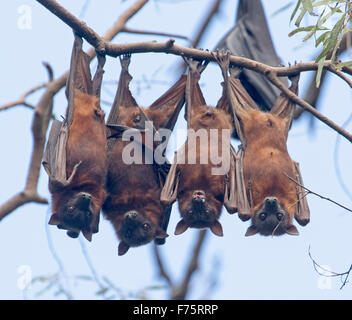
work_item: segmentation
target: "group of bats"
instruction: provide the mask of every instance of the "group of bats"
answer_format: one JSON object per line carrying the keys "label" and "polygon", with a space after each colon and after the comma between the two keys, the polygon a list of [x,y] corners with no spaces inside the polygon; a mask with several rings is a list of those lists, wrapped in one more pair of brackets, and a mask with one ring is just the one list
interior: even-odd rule
{"label": "group of bats", "polygon": [[[175,229],[176,236],[191,228],[208,228],[217,236],[223,236],[223,229],[219,220],[223,205],[230,214],[237,212],[242,221],[252,220],[245,236],[257,234],[266,235],[298,234],[293,218],[304,227],[309,221],[309,211],[298,163],[291,160],[287,150],[286,142],[292,119],[294,106],[288,98],[281,94],[269,112],[263,112],[247,93],[238,78],[239,73],[230,67],[229,52],[218,51],[213,55],[223,75],[222,94],[215,108],[207,106],[199,85],[200,75],[209,62],[184,58],[188,66],[187,74],[183,74],[178,81],[148,108],[139,107],[128,88],[132,77],[129,73],[130,55],[120,56],[121,70],[116,95],[106,122],[104,114],[100,106],[100,94],[104,70],[105,57],[97,53],[98,63],[96,73],[92,79],[89,66],[90,58],[82,49],[83,39],[75,35],[66,93],[68,107],[63,121],[55,120],[52,124],[42,164],[49,176],[49,190],[52,196],[50,224],[66,230],[70,237],[77,238],[80,232],[90,241],[93,233],[98,233],[100,211],[113,226],[119,239],[118,254],[123,255],[132,247],[143,245],[155,240],[156,244],[165,244],[172,205],[177,200],[181,218]],[[187,141],[176,153],[173,163],[160,164],[153,160],[142,164],[136,163],[128,164],[123,161],[122,152],[129,142],[121,138],[127,129],[139,130],[143,155],[152,155],[159,142],[146,143],[147,122],[154,124],[151,129],[155,134],[163,128],[172,130],[184,103],[188,130],[235,130],[242,144],[236,152],[229,139],[224,143],[222,135],[218,135],[219,144],[230,156],[224,161],[229,161],[227,173],[213,175],[212,169],[219,166],[210,161],[205,164],[199,161],[201,156],[209,158],[214,151],[211,145]],[[299,76],[291,77],[291,90],[297,94]],[[196,155],[196,163],[189,163],[187,156],[192,149]],[[180,153],[185,155],[185,161],[181,163],[176,162]]]}

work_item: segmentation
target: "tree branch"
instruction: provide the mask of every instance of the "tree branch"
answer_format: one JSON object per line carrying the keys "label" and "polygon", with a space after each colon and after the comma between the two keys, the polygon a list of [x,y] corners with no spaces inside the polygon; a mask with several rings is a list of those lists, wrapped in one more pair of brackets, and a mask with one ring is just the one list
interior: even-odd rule
{"label": "tree branch", "polygon": [[207,229],[206,229],[199,231],[199,233],[196,244],[194,248],[183,280],[180,285],[172,288],[172,292],[171,299],[176,300],[183,300],[187,297],[190,282],[193,275],[198,269],[199,265],[199,258],[204,242],[207,233]]}
{"label": "tree branch", "polygon": [[[69,72],[68,71],[54,81],[52,78],[52,71],[47,67],[51,81],[46,85],[46,89],[37,105],[33,116],[31,129],[34,142],[25,189],[8,200],[7,202],[0,206],[0,220],[5,217],[19,207],[27,203],[33,202],[40,203],[47,203],[47,200],[41,197],[37,193],[37,186],[41,167],[41,163],[45,145],[46,135],[52,113],[54,96],[65,86]],[[139,0],[122,14],[111,28],[106,33],[103,37],[99,37],[93,30],[87,28],[86,24],[77,19],[55,1],[49,0],[37,0],[42,4],[49,7],[56,12],[66,20],[70,20],[72,17],[80,22],[74,21],[74,25],[85,30],[87,36],[91,36],[100,43],[107,43],[113,39],[125,26],[127,21],[132,17],[145,5],[148,0]],[[88,53],[92,60],[95,55],[95,50],[93,47]]]}
{"label": "tree branch", "polygon": [[[82,35],[91,44],[108,55],[115,57],[125,53],[160,52],[195,58],[204,60],[215,61],[211,52],[174,45],[175,40],[171,39],[163,43],[153,42],[146,42],[123,44],[112,44],[99,37],[93,30],[88,27],[78,19],[69,13],[54,0],[37,0],[66,23],[74,29],[77,33]],[[286,76],[291,76],[305,71],[318,70],[318,64],[314,62],[299,63],[293,66],[287,67],[273,67],[242,57],[234,56],[230,56],[230,63],[238,67],[245,68],[255,71],[264,75],[288,97],[297,104],[313,115],[343,136],[352,143],[352,135],[316,110],[316,109],[293,93],[280,82],[277,77]],[[331,71],[331,61],[324,62],[324,69]],[[343,67],[341,71],[352,75],[352,68]],[[341,77],[341,72],[335,73]]]}
{"label": "tree branch", "polygon": [[352,210],[346,207],[331,199],[321,195],[313,191],[312,191],[304,186],[294,179],[286,174],[285,174],[289,179],[299,186],[307,191],[307,194],[305,196],[309,194],[312,194],[317,196],[324,200],[326,200],[333,203],[338,206],[350,212],[352,212]]}
{"label": "tree branch", "polygon": [[159,246],[154,243],[153,248],[155,258],[159,271],[159,275],[166,280],[166,281],[171,288],[173,287],[173,283],[171,278],[164,265],[164,263],[160,254],[159,247]]}

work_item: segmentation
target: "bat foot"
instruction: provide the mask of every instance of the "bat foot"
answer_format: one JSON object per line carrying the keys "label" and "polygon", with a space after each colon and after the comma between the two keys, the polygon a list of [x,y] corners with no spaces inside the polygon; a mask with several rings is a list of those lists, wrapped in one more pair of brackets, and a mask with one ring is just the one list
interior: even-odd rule
{"label": "bat foot", "polygon": [[119,57],[122,69],[124,70],[128,70],[129,65],[131,60],[131,53],[125,53],[127,54],[123,54],[121,58],[121,56]]}
{"label": "bat foot", "polygon": [[215,53],[212,52],[211,55],[220,66],[223,71],[223,72],[227,72],[228,68],[229,70],[230,62],[230,54],[231,54],[229,50],[221,49],[217,49]]}

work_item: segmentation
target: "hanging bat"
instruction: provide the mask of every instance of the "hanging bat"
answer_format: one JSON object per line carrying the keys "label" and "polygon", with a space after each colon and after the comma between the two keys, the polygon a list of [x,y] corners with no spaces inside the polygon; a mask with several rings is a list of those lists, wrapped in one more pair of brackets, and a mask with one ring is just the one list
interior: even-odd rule
{"label": "hanging bat", "polygon": [[49,190],[52,196],[52,215],[48,223],[62,229],[66,229],[69,236],[75,238],[82,232],[85,238],[91,241],[92,234],[98,232],[99,216],[100,210],[105,198],[105,186],[107,167],[106,142],[106,132],[103,112],[100,107],[100,91],[104,69],[105,57],[98,54],[98,68],[92,81],[89,66],[89,56],[82,51],[82,40],[79,36],[75,35],[69,75],[66,88],[66,96],[68,100],[68,105],[64,121],[55,120],[52,125],[43,160],[44,167],[49,176]]}
{"label": "hanging bat", "polygon": [[[290,158],[286,145],[288,134],[292,121],[294,105],[283,93],[279,96],[270,112],[262,112],[243,87],[239,79],[235,79],[233,69],[230,70],[230,76],[228,75],[229,65],[229,54],[227,53],[219,63],[224,77],[224,81],[233,116],[236,129],[242,144],[236,159],[236,184],[237,196],[241,199],[238,208],[239,217],[244,221],[250,219],[252,223],[246,233],[246,237],[259,233],[263,235],[280,235],[285,234],[298,235],[298,230],[293,224],[293,217],[302,227],[309,222],[309,210],[304,190],[299,186],[303,184],[299,165]],[[298,88],[299,75],[291,77],[291,91],[297,94]]]}
{"label": "hanging bat", "polygon": [[[174,159],[161,194],[162,203],[170,205],[177,199],[181,218],[176,227],[175,234],[180,235],[189,228],[209,228],[216,236],[223,236],[223,231],[219,219],[223,204],[230,213],[236,212],[237,208],[234,186],[235,153],[231,145],[230,140],[232,125],[228,101],[224,91],[215,108],[207,106],[198,83],[200,78],[200,73],[205,69],[207,62],[203,63],[193,60],[185,59],[189,69],[187,77],[186,102],[187,111],[188,137],[186,142],[181,149],[176,152]],[[197,142],[197,139],[191,138],[191,133],[203,133],[206,140]],[[222,154],[221,162],[215,164],[210,157],[215,154]],[[224,171],[214,174],[214,170],[222,166]],[[217,133],[216,139],[211,138],[211,130]],[[221,134],[227,130],[227,137]],[[192,161],[192,154],[196,156]]]}
{"label": "hanging bat", "polygon": [[[108,172],[107,185],[108,195],[103,207],[103,213],[112,224],[120,241],[117,254],[122,255],[126,253],[130,247],[135,247],[146,244],[153,240],[158,244],[163,244],[167,235],[167,229],[172,206],[160,204],[160,193],[168,171],[170,167],[168,163],[161,164],[155,161],[154,154],[160,142],[146,141],[147,135],[151,133],[155,138],[162,128],[172,130],[185,100],[186,76],[184,75],[168,90],[148,108],[142,108],[138,106],[129,89],[129,84],[132,78],[128,70],[130,62],[130,55],[125,55],[120,59],[122,68],[117,91],[107,122],[108,132]],[[124,152],[130,142],[122,139],[123,134],[127,130],[137,130],[141,137],[138,142],[141,146],[141,159],[149,158],[142,163],[134,163],[128,164],[123,157]],[[153,121],[151,125],[148,121]]]}
{"label": "hanging bat", "polygon": [[[240,0],[237,11],[236,24],[223,38],[216,46],[220,49],[227,49],[231,51],[233,55],[242,56],[272,66],[280,66],[282,63],[275,50],[271,37],[267,23],[261,0]],[[272,84],[266,77],[251,70],[243,69],[239,76],[240,81],[250,96],[254,100],[261,110],[269,111],[280,94],[280,90]],[[288,82],[286,78],[279,78],[287,87]]]}

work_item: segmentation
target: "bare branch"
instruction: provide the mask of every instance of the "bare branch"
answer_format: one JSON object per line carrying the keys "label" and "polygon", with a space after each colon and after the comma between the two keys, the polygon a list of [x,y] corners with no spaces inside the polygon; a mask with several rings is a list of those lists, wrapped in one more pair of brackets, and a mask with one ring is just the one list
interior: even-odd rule
{"label": "bare branch", "polygon": [[193,275],[197,270],[199,266],[198,264],[199,258],[204,242],[207,233],[207,229],[206,229],[199,231],[199,233],[196,244],[193,250],[193,252],[191,256],[191,260],[189,262],[187,270],[186,270],[184,278],[180,285],[172,288],[172,294],[171,299],[177,300],[181,300],[185,299],[188,292],[189,285],[192,277]]}
{"label": "bare branch", "polygon": [[[35,109],[31,128],[34,142],[25,189],[0,206],[0,220],[12,212],[19,207],[27,203],[33,202],[42,203],[47,203],[47,200],[40,197],[37,193],[37,186],[39,178],[47,131],[52,113],[54,96],[64,87],[67,81],[68,71],[54,81],[52,70],[48,64],[44,63],[48,72],[50,82],[46,85],[46,89]],[[132,17],[145,5],[148,0],[137,0],[134,4],[122,14],[111,28],[101,39],[96,33],[90,29],[87,35],[91,34],[97,37],[105,43],[112,40],[125,26],[126,22]],[[73,16],[65,9],[59,5],[56,1],[46,0],[42,0],[42,5],[47,5],[61,14],[68,20],[70,16],[79,21],[78,25],[86,28],[85,23],[81,22]],[[88,53],[92,60],[95,55],[95,50],[93,47]]]}
{"label": "bare branch", "polygon": [[[338,273],[327,269],[318,264],[313,258],[310,251],[310,246],[309,249],[309,253],[308,251],[309,256],[313,263],[313,266],[315,270],[320,276],[329,277],[340,277],[341,279],[342,284],[340,288],[341,289],[347,284],[349,275],[352,271],[352,264],[346,272]],[[323,273],[319,270],[321,270],[325,273]],[[346,277],[343,279],[344,275]]]}
{"label": "bare branch", "polygon": [[212,7],[210,9],[198,31],[196,36],[192,43],[192,47],[198,47],[198,46],[202,39],[205,33],[205,32],[210,24],[210,23],[214,16],[218,13],[220,5],[222,1],[223,0],[215,0]]}
{"label": "bare branch", "polygon": [[314,115],[314,116],[334,130],[343,136],[352,143],[352,135],[344,129],[332,121],[322,114],[316,109],[309,104],[307,102],[300,98],[286,87],[284,84],[282,84],[276,76],[270,72],[266,74],[266,75],[271,82],[277,87],[290,99],[298,105],[303,108],[307,111]]}
{"label": "bare branch", "polygon": [[159,271],[159,275],[166,280],[166,281],[171,288],[173,287],[173,283],[170,276],[166,270],[164,263],[160,254],[159,246],[155,244],[154,243],[153,248],[155,258]]}
{"label": "bare branch", "polygon": [[317,196],[324,200],[326,200],[333,203],[350,212],[352,212],[352,210],[346,207],[331,199],[321,195],[313,191],[312,191],[304,186],[294,179],[286,174],[285,174],[288,178],[296,184],[301,187],[307,191],[307,195],[310,194],[316,195]]}
{"label": "bare branch", "polygon": [[164,32],[153,31],[139,30],[125,27],[122,31],[122,32],[135,34],[152,35],[167,37],[172,38],[177,38],[189,41],[191,40],[186,36],[181,35],[177,34],[168,33]]}

